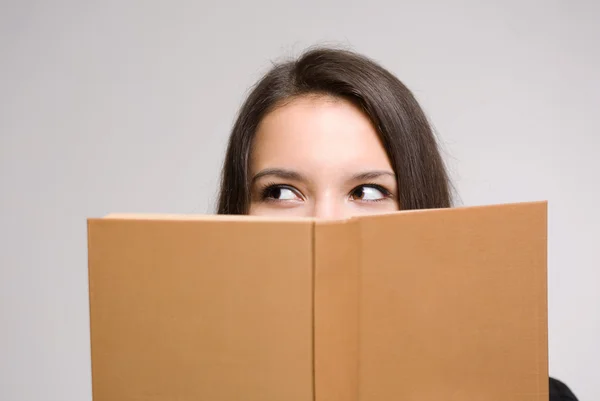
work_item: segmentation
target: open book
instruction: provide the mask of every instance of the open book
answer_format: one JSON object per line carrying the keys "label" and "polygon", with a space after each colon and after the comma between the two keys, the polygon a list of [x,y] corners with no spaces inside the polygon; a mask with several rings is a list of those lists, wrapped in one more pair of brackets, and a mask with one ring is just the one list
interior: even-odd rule
{"label": "open book", "polygon": [[94,401],[413,401],[535,401],[548,400],[547,306],[547,206],[545,202],[526,203],[433,210],[409,211],[337,221],[306,219],[271,219],[243,216],[114,215],[88,221],[89,270],[93,391]]}

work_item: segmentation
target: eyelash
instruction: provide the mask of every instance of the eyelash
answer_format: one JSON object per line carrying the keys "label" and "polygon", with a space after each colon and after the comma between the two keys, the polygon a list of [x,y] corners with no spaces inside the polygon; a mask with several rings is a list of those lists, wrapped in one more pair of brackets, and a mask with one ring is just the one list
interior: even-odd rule
{"label": "eyelash", "polygon": [[352,189],[350,193],[351,194],[358,189],[362,187],[366,187],[375,189],[379,191],[384,196],[380,199],[370,200],[364,202],[380,202],[388,199],[392,197],[392,193],[384,187],[380,185],[373,183],[364,183]]}
{"label": "eyelash", "polygon": [[[260,190],[260,197],[262,201],[274,202],[278,202],[278,200],[269,197],[269,192],[275,189],[288,189],[294,192],[297,196],[301,197],[298,190],[292,186],[283,184],[268,183]],[[388,190],[382,186],[374,183],[366,183],[355,187],[350,191],[350,195],[360,188],[363,187],[367,187],[375,189],[379,191],[384,196],[380,199],[370,200],[363,202],[380,202],[388,199],[392,197],[392,193]]]}
{"label": "eyelash", "polygon": [[275,189],[288,189],[295,193],[295,194],[299,196],[299,191],[292,186],[283,184],[268,183],[261,189],[260,193],[260,197],[261,201],[272,202],[279,202],[279,200],[271,198],[268,196],[269,192]]}

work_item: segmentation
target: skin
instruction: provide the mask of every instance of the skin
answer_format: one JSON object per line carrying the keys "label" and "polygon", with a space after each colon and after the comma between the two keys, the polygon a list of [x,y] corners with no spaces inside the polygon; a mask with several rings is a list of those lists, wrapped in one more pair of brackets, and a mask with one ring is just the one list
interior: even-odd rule
{"label": "skin", "polygon": [[396,178],[386,153],[369,119],[354,105],[344,100],[320,96],[298,98],[276,109],[264,117],[258,128],[250,157],[251,195],[250,215],[267,216],[313,217],[325,219],[341,219],[358,215],[385,213],[398,210]]}

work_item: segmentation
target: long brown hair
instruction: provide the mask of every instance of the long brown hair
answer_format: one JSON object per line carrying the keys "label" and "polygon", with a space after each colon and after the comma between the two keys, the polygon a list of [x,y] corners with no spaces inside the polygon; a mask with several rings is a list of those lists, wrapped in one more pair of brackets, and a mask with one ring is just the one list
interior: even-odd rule
{"label": "long brown hair", "polygon": [[295,60],[275,65],[255,86],[242,106],[231,133],[223,167],[218,207],[218,214],[247,214],[249,209],[250,193],[249,161],[253,138],[259,124],[265,115],[286,102],[303,95],[321,94],[347,100],[359,107],[372,122],[387,153],[396,176],[398,187],[398,202],[402,210],[451,207],[451,200],[449,179],[435,137],[424,113],[410,90],[391,73],[369,58],[346,50],[321,48],[308,51]]}

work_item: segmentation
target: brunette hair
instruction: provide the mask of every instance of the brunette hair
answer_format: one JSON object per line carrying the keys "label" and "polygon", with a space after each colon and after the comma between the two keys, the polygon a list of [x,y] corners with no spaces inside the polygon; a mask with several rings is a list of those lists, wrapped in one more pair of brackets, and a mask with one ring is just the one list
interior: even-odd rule
{"label": "brunette hair", "polygon": [[308,95],[324,95],[346,100],[359,107],[372,122],[387,153],[396,176],[398,187],[398,200],[401,210],[451,207],[451,200],[449,178],[437,145],[436,139],[424,113],[411,91],[392,74],[377,63],[362,55],[346,50],[319,48],[307,51],[295,60],[277,64],[259,80],[241,107],[230,136],[223,167],[218,205],[218,214],[248,214],[250,200],[249,162],[252,144],[257,128],[264,116],[275,108],[298,97]]}

